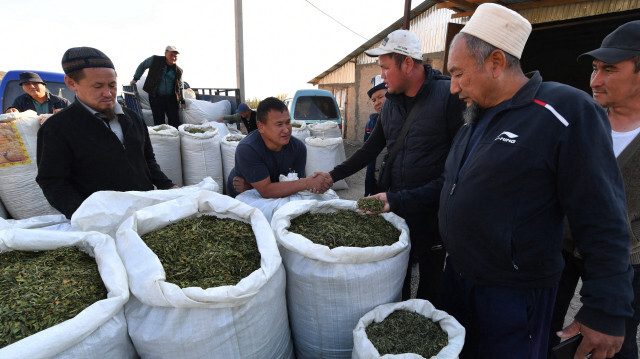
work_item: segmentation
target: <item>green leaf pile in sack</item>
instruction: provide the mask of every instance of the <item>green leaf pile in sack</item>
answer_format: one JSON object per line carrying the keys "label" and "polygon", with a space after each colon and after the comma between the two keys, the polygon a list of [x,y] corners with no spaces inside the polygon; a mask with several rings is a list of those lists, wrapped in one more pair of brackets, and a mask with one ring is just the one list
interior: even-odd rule
{"label": "green leaf pile in sack", "polygon": [[156,161],[165,175],[175,184],[179,186],[183,186],[182,162],[181,158],[180,135],[177,129],[169,125],[164,124],[159,126],[148,127],[149,136],[153,149],[155,155]]}
{"label": "green leaf pile in sack", "polygon": [[[129,297],[126,271],[116,250],[113,238],[97,232],[74,232],[48,231],[36,229],[0,229],[0,252],[21,251],[51,251],[64,247],[77,247],[94,258],[109,296],[90,305],[70,319],[31,335],[0,349],[0,358],[6,359],[64,358],[105,359],[138,358],[128,335],[124,311],[124,306]],[[45,275],[46,268],[37,268],[41,272],[32,274],[37,277]],[[15,280],[24,284],[26,273]],[[38,292],[39,296],[52,295],[47,292]],[[59,278],[61,287],[66,278]],[[62,302],[65,298],[51,298]],[[19,320],[20,316],[15,315],[15,320]],[[54,265],[48,270],[56,270]],[[20,298],[10,298],[15,302]],[[3,320],[3,325],[9,324]]]}
{"label": "green leaf pile in sack", "polygon": [[196,185],[186,186],[180,188],[164,190],[119,192],[115,191],[101,191],[94,193],[85,200],[72,216],[71,223],[73,230],[82,231],[96,231],[107,234],[114,237],[118,228],[122,222],[136,211],[140,209],[164,202],[186,195],[199,192],[204,190],[209,191],[219,192],[219,188],[216,182],[208,176]]}
{"label": "green leaf pile in sack", "polygon": [[307,127],[309,129],[311,137],[330,138],[342,138],[342,134],[340,129],[337,123],[332,121],[327,121],[323,122],[319,122],[308,124]]}
{"label": "green leaf pile in sack", "polygon": [[396,311],[401,310],[412,312],[420,314],[438,324],[448,337],[448,345],[441,349],[437,355],[431,356],[432,359],[457,359],[464,345],[465,331],[464,327],[452,316],[443,311],[436,309],[429,301],[418,299],[413,299],[402,302],[380,305],[364,315],[358,322],[353,332],[354,349],[352,359],[392,358],[399,359],[420,359],[425,357],[414,353],[393,354],[388,354],[381,356],[367,336],[366,328],[373,323],[379,323],[383,321],[391,314]]}
{"label": "green leaf pile in sack", "polygon": [[241,140],[246,136],[242,134],[230,133],[223,137],[221,144],[222,163],[223,169],[223,173],[224,193],[227,193],[227,189],[226,189],[228,177],[231,171],[235,166],[235,153],[238,145]]}
{"label": "green leaf pile in sack", "polygon": [[[274,213],[282,206],[290,201],[305,200],[314,200],[323,201],[337,199],[340,197],[331,189],[322,194],[316,194],[306,190],[300,191],[287,197],[275,198],[263,198],[256,189],[250,189],[252,190],[245,191],[236,196],[236,199],[260,210],[266,218],[268,222],[270,222]],[[298,180],[297,174],[292,172],[285,176],[280,174],[279,182]]]}
{"label": "green leaf pile in sack", "polygon": [[13,219],[21,219],[52,214],[60,213],[50,205],[35,180],[37,173],[36,155],[37,143],[37,133],[40,127],[40,120],[35,111],[29,110],[24,112],[3,114],[0,115],[0,179],[0,199]]}
{"label": "green leaf pile in sack", "polygon": [[399,240],[391,245],[362,248],[350,247],[332,247],[316,244],[299,234],[291,232],[291,221],[301,215],[308,213],[328,213],[344,210],[355,211],[356,202],[337,199],[322,202],[301,200],[290,202],[281,207],[274,215],[271,223],[274,230],[287,275],[287,304],[297,358],[351,358],[353,343],[352,332],[360,318],[378,305],[399,301],[409,258],[410,245],[407,225],[403,219],[392,213],[387,213],[380,215],[400,231]]}
{"label": "green leaf pile in sack", "polygon": [[[126,306],[126,315],[130,336],[139,355],[146,358],[293,358],[293,350],[288,321],[285,294],[285,273],[273,234],[268,223],[260,211],[232,198],[209,191],[196,193],[138,210],[121,225],[116,236],[116,244],[127,271],[132,296]],[[229,218],[250,224],[254,232],[260,256],[260,267],[234,285],[203,288],[199,286],[182,288],[166,280],[165,270],[157,255],[145,244],[141,237],[186,218],[192,218],[211,214],[219,218]]]}
{"label": "green leaf pile in sack", "polygon": [[[305,172],[309,176],[318,171],[329,172],[337,165],[342,163],[346,158],[345,151],[342,138],[339,137],[335,138],[309,137],[305,139],[305,143],[307,151],[307,160],[305,168]],[[341,180],[334,183],[332,187],[335,190],[348,189],[348,186],[345,180]]]}
{"label": "green leaf pile in sack", "polygon": [[220,143],[220,135],[217,127],[208,123],[202,125],[183,124],[178,127],[180,135],[182,163],[183,183],[189,185],[197,184],[205,178],[210,176],[218,185],[220,194],[223,189],[223,174]]}

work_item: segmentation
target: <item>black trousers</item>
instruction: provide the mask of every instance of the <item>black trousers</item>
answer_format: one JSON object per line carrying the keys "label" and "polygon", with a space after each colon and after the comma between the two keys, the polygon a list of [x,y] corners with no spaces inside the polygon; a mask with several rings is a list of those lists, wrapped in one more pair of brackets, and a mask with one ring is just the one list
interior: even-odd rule
{"label": "black trousers", "polygon": [[149,100],[155,126],[165,124],[165,113],[168,120],[168,124],[176,128],[177,129],[180,125],[178,110],[179,106],[178,101],[175,95],[159,96],[155,96],[149,95]]}

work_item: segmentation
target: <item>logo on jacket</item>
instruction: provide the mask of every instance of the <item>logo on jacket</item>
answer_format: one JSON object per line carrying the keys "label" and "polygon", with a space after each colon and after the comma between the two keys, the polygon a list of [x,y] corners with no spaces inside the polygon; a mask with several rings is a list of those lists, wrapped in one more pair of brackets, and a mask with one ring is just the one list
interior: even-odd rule
{"label": "logo on jacket", "polygon": [[499,140],[508,143],[512,143],[512,144],[516,142],[515,138],[519,137],[519,136],[513,133],[507,131],[503,131],[501,134],[496,137],[494,141],[498,141]]}

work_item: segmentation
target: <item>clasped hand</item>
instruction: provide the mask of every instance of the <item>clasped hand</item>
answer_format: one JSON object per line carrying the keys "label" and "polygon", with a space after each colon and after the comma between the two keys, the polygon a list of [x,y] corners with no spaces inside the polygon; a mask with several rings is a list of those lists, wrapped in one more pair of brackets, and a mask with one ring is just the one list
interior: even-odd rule
{"label": "clasped hand", "polygon": [[308,177],[308,186],[310,192],[315,193],[321,194],[325,192],[330,189],[333,184],[333,180],[330,174],[326,172],[317,171],[313,173],[311,177]]}

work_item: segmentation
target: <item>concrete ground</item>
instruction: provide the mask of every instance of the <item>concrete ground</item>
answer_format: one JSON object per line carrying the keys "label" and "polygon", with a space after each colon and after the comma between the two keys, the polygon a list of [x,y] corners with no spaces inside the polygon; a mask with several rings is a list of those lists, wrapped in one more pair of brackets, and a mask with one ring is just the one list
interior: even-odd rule
{"label": "concrete ground", "polygon": [[[342,199],[357,200],[363,197],[364,193],[364,182],[366,171],[366,169],[363,169],[346,179],[349,189],[335,191]],[[581,281],[577,288],[565,319],[565,325],[568,325],[573,319],[577,312],[581,307],[579,291],[581,287]],[[362,142],[345,140],[344,144],[346,156],[347,158],[362,146]],[[412,297],[415,297],[417,283],[419,278],[418,275],[417,268],[413,268],[412,273]],[[384,153],[378,157],[377,166],[380,165]],[[637,337],[638,346],[640,349],[640,330]],[[376,171],[376,178],[378,174]]]}

